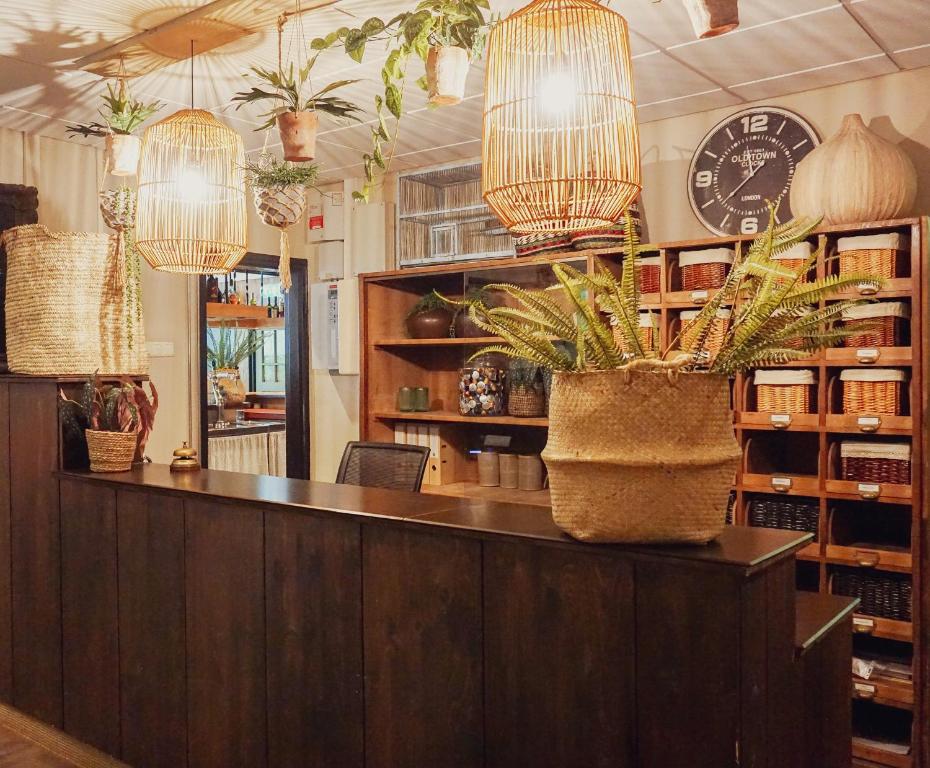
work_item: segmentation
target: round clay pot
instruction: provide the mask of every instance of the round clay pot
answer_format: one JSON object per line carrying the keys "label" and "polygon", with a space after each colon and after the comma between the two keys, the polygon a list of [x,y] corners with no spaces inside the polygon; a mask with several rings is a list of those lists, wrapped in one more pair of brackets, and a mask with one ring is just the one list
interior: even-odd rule
{"label": "round clay pot", "polygon": [[313,160],[315,156],[316,139],[318,123],[318,115],[314,112],[292,112],[288,111],[278,114],[277,123],[285,160],[295,162],[303,162]]}
{"label": "round clay pot", "polygon": [[408,336],[413,339],[442,338],[449,336],[452,322],[452,311],[444,309],[435,309],[411,316],[406,319],[405,323]]}
{"label": "round clay pot", "polygon": [[454,105],[460,103],[464,96],[466,80],[469,68],[468,52],[462,48],[451,46],[434,46],[429,49],[426,64],[427,87],[429,103],[436,105]]}
{"label": "round clay pot", "polygon": [[453,326],[454,336],[457,338],[475,338],[487,336],[487,333],[478,327],[471,319],[468,315],[467,311],[461,311],[456,314],[454,319]]}
{"label": "round clay pot", "polygon": [[225,397],[225,408],[231,408],[244,404],[246,397],[246,393],[245,386],[241,379],[238,369],[217,369],[218,380],[218,384]]}
{"label": "round clay pot", "polygon": [[106,135],[105,142],[105,158],[106,166],[111,174],[117,176],[128,176],[136,174],[141,148],[141,141],[138,137],[127,134],[111,134]]}

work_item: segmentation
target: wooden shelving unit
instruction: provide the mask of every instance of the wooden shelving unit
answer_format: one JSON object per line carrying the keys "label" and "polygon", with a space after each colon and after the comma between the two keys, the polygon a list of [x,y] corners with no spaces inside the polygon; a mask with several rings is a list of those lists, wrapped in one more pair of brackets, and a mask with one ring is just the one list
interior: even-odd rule
{"label": "wooden shelving unit", "polygon": [[209,301],[206,305],[206,316],[208,326],[215,327],[223,324],[245,329],[283,329],[285,318],[281,317],[272,318],[268,317],[268,308],[263,306],[240,304],[228,304]]}
{"label": "wooden shelving unit", "polygon": [[[822,228],[810,240],[825,249],[826,257],[816,266],[819,276],[836,269],[835,248],[840,236],[885,232],[905,234],[911,246],[906,275],[888,281],[873,298],[903,300],[911,304],[909,345],[862,352],[846,348],[829,349],[789,367],[815,370],[817,382],[814,413],[793,416],[786,429],[755,409],[751,376],[736,376],[733,385],[735,431],[745,454],[735,484],[734,524],[749,525],[749,505],[755,499],[806,499],[819,510],[817,540],[798,557],[798,588],[829,593],[837,567],[912,577],[912,622],[857,613],[854,646],[884,644],[910,658],[913,681],[886,685],[871,699],[854,694],[856,708],[875,707],[877,721],[885,716],[898,728],[902,716],[911,724],[911,752],[907,756],[853,746],[857,759],[888,766],[922,766],[930,754],[930,710],[927,693],[928,632],[922,609],[926,602],[926,468],[928,427],[925,423],[928,321],[927,261],[928,221],[922,218]],[[477,447],[475,437],[488,432],[510,434],[518,444],[541,450],[546,440],[546,419],[460,417],[457,413],[458,371],[471,352],[496,338],[417,340],[403,339],[403,318],[419,296],[434,288],[457,297],[475,285],[503,281],[540,288],[552,283],[550,264],[565,261],[591,272],[598,264],[619,272],[623,257],[614,249],[563,253],[548,259],[504,259],[408,269],[364,275],[361,282],[362,328],[361,428],[363,439],[392,441],[394,421],[441,421],[446,438],[456,453],[456,473],[450,486],[426,491],[545,504],[543,495],[528,500],[517,491],[479,489],[469,451]],[[907,368],[910,372],[909,412],[899,417],[883,417],[875,432],[862,430],[856,418],[842,414],[837,379],[840,369],[863,366]],[[883,485],[876,499],[865,501],[859,484],[839,479],[838,443],[853,436],[881,440],[910,440],[912,448],[912,485]],[[644,305],[657,313],[662,348],[677,336],[680,311],[698,307],[709,298],[681,290],[678,256],[683,251],[726,245],[741,251],[749,236],[659,244],[648,249],[661,256],[661,293],[644,297]],[[848,515],[873,520],[898,520],[898,540],[883,547],[866,547],[859,541],[837,540],[841,520]],[[395,401],[397,389],[401,386],[429,386],[434,410],[426,414],[399,413]],[[879,558],[862,556],[863,549]]]}

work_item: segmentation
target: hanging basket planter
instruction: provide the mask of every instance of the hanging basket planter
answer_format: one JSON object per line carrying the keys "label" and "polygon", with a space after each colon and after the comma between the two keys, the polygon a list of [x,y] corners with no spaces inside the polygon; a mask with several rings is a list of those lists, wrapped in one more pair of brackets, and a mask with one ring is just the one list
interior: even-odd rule
{"label": "hanging basket planter", "polygon": [[105,140],[105,166],[110,174],[117,176],[128,176],[136,174],[141,150],[141,138],[128,134],[107,133]]}
{"label": "hanging basket planter", "polygon": [[427,87],[429,103],[435,105],[454,105],[460,103],[464,97],[465,86],[469,68],[469,56],[465,49],[453,46],[434,46],[429,49],[426,64]]}
{"label": "hanging basket planter", "polygon": [[263,223],[280,230],[279,273],[283,290],[287,291],[291,285],[289,261],[291,256],[287,228],[299,222],[304,213],[306,204],[306,188],[301,183],[282,187],[258,187],[253,190],[253,197],[256,210]]}
{"label": "hanging basket planter", "polygon": [[739,26],[738,0],[682,0],[690,18],[696,36],[700,39],[718,36],[731,31]]}
{"label": "hanging basket planter", "polygon": [[283,150],[285,160],[293,162],[304,162],[314,160],[316,151],[316,139],[319,119],[317,113],[304,111],[298,112],[285,111],[278,114],[276,119]]}

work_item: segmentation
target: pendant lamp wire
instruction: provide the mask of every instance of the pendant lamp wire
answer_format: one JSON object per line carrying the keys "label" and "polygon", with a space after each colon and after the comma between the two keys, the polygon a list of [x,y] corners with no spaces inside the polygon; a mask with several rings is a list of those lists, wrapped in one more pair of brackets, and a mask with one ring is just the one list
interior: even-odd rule
{"label": "pendant lamp wire", "polygon": [[190,45],[190,79],[191,109],[194,110],[194,40],[191,38]]}

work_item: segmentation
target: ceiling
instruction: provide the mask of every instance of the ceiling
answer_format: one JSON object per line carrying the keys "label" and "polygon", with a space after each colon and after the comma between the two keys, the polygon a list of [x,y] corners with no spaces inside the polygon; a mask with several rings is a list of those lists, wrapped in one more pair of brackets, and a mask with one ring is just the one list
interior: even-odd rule
{"label": "ceiling", "polygon": [[[733,33],[707,40],[697,41],[680,0],[612,0],[609,5],[627,18],[632,32],[636,94],[642,123],[930,65],[930,0],[740,0],[741,27]],[[73,61],[150,27],[152,20],[183,14],[203,4],[197,0],[94,0],[93,4],[43,0],[0,0],[0,126],[62,138],[66,123],[95,120],[98,96],[103,88],[100,77],[74,68]],[[427,109],[424,96],[411,82],[392,167],[397,170],[474,157],[480,153],[483,68],[479,61],[469,75],[465,100],[460,106]],[[242,75],[251,65],[276,66],[277,40],[273,25],[196,58],[194,99],[199,107],[209,108],[243,135],[247,150],[259,151],[265,135],[254,131],[260,111],[249,106],[236,111],[229,97],[246,86]],[[345,25],[356,25],[369,16],[389,17],[413,4],[410,0],[340,0],[302,15],[302,28],[292,20],[283,35],[285,54],[298,52],[305,41]],[[322,120],[318,152],[325,179],[361,175],[359,155],[369,147],[368,125],[340,125]],[[341,93],[367,107],[380,89],[381,50],[368,50],[363,65],[357,65],[338,50],[322,55],[315,69],[319,83],[348,77],[361,80]],[[169,111],[190,105],[190,63],[181,61],[134,80],[134,95],[163,100]],[[248,4],[258,15],[294,7],[294,0],[262,0]],[[520,3],[492,0],[493,11],[505,13]]]}

